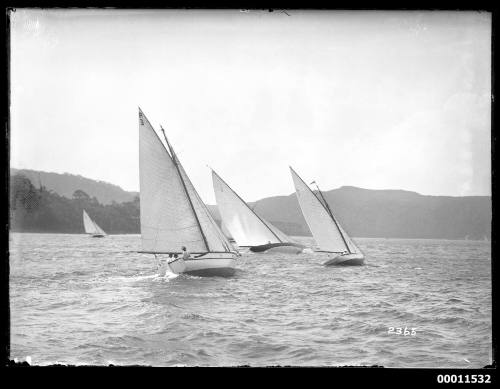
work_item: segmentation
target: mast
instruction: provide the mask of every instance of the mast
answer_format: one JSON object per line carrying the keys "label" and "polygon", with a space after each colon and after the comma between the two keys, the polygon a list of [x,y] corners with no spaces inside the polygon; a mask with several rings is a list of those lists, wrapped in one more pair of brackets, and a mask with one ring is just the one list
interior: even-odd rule
{"label": "mast", "polygon": [[210,211],[204,204],[198,193],[195,190],[195,194],[200,202],[200,203],[204,205],[204,209],[207,215],[209,220],[214,228],[221,242],[228,252],[232,251],[231,249],[226,242],[226,239],[223,233],[217,225]]}
{"label": "mast", "polygon": [[336,227],[339,232],[346,247],[348,252],[352,253],[349,248],[349,247],[341,230],[327,203],[318,187],[318,191],[319,191],[325,203],[324,205],[322,201],[321,201],[315,193],[309,187],[304,181],[295,171],[290,165],[289,167],[311,192],[327,212],[334,222]]}
{"label": "mast", "polygon": [[188,192],[177,162],[177,158],[175,153],[167,138],[164,130],[162,126],[160,125],[161,130],[163,134],[168,147],[172,156],[172,160],[175,166],[181,182],[186,195],[198,225],[200,231],[204,241],[207,251],[210,251],[209,245],[199,220],[191,199]]}
{"label": "mast", "polygon": [[[283,242],[277,235],[262,219],[241,197],[215,172],[212,168],[212,172],[230,189],[242,203],[246,204],[245,205],[266,227],[278,240],[280,243],[284,243]],[[255,209],[255,204],[254,207]]]}
{"label": "mast", "polygon": [[330,216],[334,222],[338,230],[349,253],[352,254],[343,234],[341,229],[340,229],[335,217],[334,216],[329,206],[329,205],[323,195],[317,183],[314,181],[318,190],[319,194],[320,194],[324,204],[323,205],[327,210]]}

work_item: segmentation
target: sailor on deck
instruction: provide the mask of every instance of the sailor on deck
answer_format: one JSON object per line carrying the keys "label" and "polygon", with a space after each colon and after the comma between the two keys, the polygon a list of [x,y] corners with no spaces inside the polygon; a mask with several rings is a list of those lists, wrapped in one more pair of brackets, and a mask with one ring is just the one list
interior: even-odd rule
{"label": "sailor on deck", "polygon": [[189,259],[190,257],[190,253],[187,251],[185,246],[182,246],[182,259],[185,260]]}

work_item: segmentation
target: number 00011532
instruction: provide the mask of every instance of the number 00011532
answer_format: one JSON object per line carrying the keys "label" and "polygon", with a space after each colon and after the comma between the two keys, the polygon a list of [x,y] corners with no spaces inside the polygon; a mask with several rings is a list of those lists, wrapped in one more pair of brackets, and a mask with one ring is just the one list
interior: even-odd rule
{"label": "number 00011532", "polygon": [[453,375],[455,374],[449,375],[447,374],[443,375],[441,374],[437,376],[437,382],[440,383],[491,383],[491,377],[489,374],[469,375],[468,374],[462,375]]}

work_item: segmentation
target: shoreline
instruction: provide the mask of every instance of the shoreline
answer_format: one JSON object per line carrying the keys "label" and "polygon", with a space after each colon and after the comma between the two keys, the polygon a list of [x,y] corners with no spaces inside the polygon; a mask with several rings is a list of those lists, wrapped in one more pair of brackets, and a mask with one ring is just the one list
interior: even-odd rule
{"label": "shoreline", "polygon": [[[472,242],[476,242],[491,243],[491,239],[486,240],[482,239],[461,239],[439,238],[420,238],[398,237],[353,237],[353,239],[374,240],[409,240],[450,241]],[[9,231],[9,236],[12,234],[32,234],[55,235],[80,235],[85,236],[88,234],[82,233],[54,232],[43,232],[21,231]],[[140,236],[140,233],[107,233],[107,236]],[[309,238],[313,239],[312,235],[307,236],[295,235],[290,235],[291,238]]]}

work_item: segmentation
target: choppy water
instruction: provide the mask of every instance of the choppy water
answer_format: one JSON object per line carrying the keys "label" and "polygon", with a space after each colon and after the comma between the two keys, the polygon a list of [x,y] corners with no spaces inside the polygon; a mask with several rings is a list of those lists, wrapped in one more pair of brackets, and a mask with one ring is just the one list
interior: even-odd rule
{"label": "choppy water", "polygon": [[[169,278],[157,278],[153,256],[135,253],[141,243],[138,235],[120,235],[97,239],[81,235],[43,234],[11,234],[10,283],[11,327],[11,358],[23,359],[30,355],[33,364],[120,364],[209,366],[248,365],[254,366],[287,365],[303,366],[378,365],[389,367],[482,367],[491,362],[491,255],[489,242],[431,240],[357,239],[367,258],[367,265],[360,267],[322,267],[315,255],[249,254],[240,258],[236,275],[231,278],[201,278],[183,275]],[[389,327],[415,329],[416,335],[388,334]]]}

